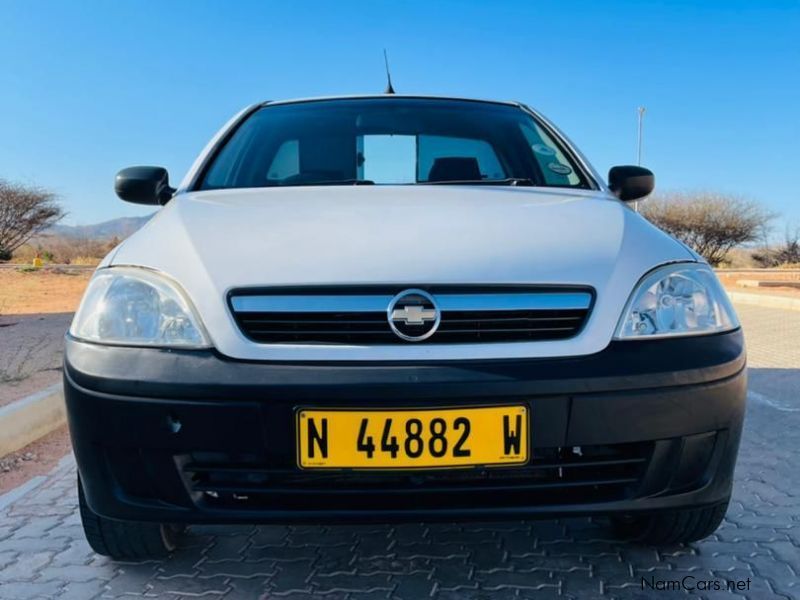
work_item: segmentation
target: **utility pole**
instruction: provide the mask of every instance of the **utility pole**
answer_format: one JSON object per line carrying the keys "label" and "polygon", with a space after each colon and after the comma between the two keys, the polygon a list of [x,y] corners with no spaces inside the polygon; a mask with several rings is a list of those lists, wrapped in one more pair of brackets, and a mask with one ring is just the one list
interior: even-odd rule
{"label": "utility pole", "polygon": [[[645,107],[641,106],[637,108],[638,112],[638,125],[637,148],[637,165],[641,166],[642,147],[643,133],[643,118],[646,111]],[[634,203],[634,208],[636,212],[639,212],[639,200]]]}
{"label": "utility pole", "polygon": [[643,125],[643,118],[646,111],[646,107],[640,106],[638,109],[638,133],[637,156],[637,165],[641,166],[642,145]]}

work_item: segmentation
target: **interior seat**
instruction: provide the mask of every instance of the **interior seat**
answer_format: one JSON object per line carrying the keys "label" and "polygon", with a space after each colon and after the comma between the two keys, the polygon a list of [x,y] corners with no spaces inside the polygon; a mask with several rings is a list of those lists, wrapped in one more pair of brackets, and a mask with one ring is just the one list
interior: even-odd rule
{"label": "interior seat", "polygon": [[433,182],[458,181],[466,180],[473,181],[482,179],[478,161],[475,157],[441,157],[435,159],[428,175],[428,181]]}

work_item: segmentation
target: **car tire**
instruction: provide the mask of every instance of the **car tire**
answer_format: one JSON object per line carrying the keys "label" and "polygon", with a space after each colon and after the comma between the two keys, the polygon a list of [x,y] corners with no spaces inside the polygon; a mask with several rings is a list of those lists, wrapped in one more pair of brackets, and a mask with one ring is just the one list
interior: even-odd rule
{"label": "car tire", "polygon": [[178,528],[167,524],[108,519],[95,513],[86,502],[82,484],[78,478],[79,509],[85,536],[91,548],[97,553],[118,560],[143,560],[165,557],[177,547]]}
{"label": "car tire", "polygon": [[728,508],[728,501],[710,506],[697,508],[675,510],[646,515],[611,517],[611,522],[617,536],[623,539],[654,545],[664,545],[693,542],[706,538],[714,532],[722,522]]}

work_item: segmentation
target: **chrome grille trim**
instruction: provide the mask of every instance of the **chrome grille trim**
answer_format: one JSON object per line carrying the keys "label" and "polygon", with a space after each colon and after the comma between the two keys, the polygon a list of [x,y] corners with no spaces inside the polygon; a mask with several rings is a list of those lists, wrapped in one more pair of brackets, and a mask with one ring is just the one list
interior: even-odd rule
{"label": "chrome grille trim", "polygon": [[[275,345],[337,345],[370,347],[404,344],[476,344],[562,340],[575,337],[582,329],[588,318],[594,299],[592,288],[516,286],[431,286],[425,289],[391,287],[324,287],[235,290],[228,295],[233,317],[244,336],[257,343]],[[404,336],[394,330],[398,325],[390,306],[411,291],[427,295],[438,312],[438,325],[430,335],[424,335],[431,328],[430,319],[417,323],[407,320],[403,326]]]}
{"label": "chrome grille trim", "polygon": [[[232,295],[231,304],[235,313],[256,313],[371,312],[384,313],[394,295]],[[514,293],[458,294],[438,293],[434,295],[441,311],[490,311],[494,312],[528,310],[587,310],[591,304],[592,296],[589,292],[544,292],[540,293]]]}

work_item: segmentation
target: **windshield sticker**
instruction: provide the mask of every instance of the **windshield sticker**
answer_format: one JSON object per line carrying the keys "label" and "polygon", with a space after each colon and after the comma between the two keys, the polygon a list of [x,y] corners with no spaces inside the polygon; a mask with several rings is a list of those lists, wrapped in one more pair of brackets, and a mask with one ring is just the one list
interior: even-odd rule
{"label": "windshield sticker", "polygon": [[554,149],[544,144],[533,144],[532,149],[535,153],[546,156],[554,156],[556,153]]}
{"label": "windshield sticker", "polygon": [[572,169],[568,166],[556,162],[552,162],[547,165],[549,170],[560,175],[568,175],[572,173]]}

